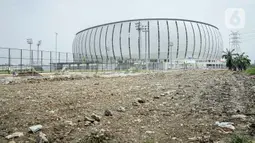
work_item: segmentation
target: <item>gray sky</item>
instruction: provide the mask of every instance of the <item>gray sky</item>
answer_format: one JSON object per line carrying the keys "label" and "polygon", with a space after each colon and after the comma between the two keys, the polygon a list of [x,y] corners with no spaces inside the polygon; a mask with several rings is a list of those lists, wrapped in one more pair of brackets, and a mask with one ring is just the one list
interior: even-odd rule
{"label": "gray sky", "polygon": [[[72,48],[72,42],[76,33],[77,32],[88,27],[108,22],[138,18],[182,18],[210,23],[218,27],[223,36],[224,45],[224,49],[228,47],[228,36],[230,32],[225,25],[225,10],[228,8],[243,8],[246,13],[246,24],[244,29],[240,30],[243,33],[255,32],[255,21],[254,17],[255,9],[255,0],[0,0],[0,17],[1,21],[0,32],[0,47],[23,48],[23,49],[28,48],[26,41],[27,38],[33,38],[34,42],[35,43],[39,40],[42,40],[42,44],[41,48],[44,50],[54,50],[55,42],[55,32],[59,32],[58,41],[58,45],[59,51],[66,52],[71,52]],[[250,56],[253,62],[255,59],[255,34],[248,35],[244,35],[242,39],[245,39],[241,45],[241,50]]]}

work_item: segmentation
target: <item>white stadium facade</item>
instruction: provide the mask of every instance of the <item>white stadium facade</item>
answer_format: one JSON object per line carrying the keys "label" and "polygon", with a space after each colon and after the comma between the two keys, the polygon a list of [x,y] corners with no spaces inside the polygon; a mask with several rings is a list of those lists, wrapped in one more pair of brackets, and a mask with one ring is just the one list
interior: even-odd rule
{"label": "white stadium facade", "polygon": [[74,54],[74,62],[80,62],[84,61],[91,64],[95,63],[100,64],[103,69],[107,65],[114,63],[115,67],[124,63],[134,64],[138,63],[145,66],[150,69],[155,69],[155,63],[159,69],[180,68],[188,65],[194,68],[199,68],[222,67],[223,64],[221,59],[223,48],[223,43],[221,34],[219,30],[216,26],[207,23],[184,19],[158,18],[151,18],[149,19],[136,19],[113,22],[95,26],[79,31],[74,38],[72,49]]}

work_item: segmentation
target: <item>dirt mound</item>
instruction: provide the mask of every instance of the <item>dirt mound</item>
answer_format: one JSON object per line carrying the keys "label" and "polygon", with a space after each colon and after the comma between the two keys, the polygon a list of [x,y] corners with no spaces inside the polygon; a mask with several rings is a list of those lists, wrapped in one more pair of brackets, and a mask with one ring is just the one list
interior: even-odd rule
{"label": "dirt mound", "polygon": [[42,76],[40,74],[34,71],[28,71],[24,72],[17,73],[19,74],[17,75],[18,77],[31,76]]}

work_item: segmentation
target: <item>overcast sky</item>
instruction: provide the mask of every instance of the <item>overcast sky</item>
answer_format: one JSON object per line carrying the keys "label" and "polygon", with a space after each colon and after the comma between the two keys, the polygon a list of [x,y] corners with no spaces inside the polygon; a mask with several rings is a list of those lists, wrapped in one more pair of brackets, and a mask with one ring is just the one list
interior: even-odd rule
{"label": "overcast sky", "polygon": [[[58,50],[64,52],[71,52],[72,48],[72,42],[76,33],[81,30],[92,26],[108,22],[131,19],[138,18],[182,18],[210,23],[218,27],[223,36],[224,44],[224,49],[228,47],[230,30],[225,27],[225,10],[228,8],[243,8],[246,13],[246,21],[245,28],[241,30],[241,33],[255,33],[255,21],[254,17],[255,9],[255,0],[0,0],[0,47],[22,48],[23,49],[28,48],[26,41],[27,38],[33,38],[35,44],[38,40],[42,40],[42,44],[41,48],[45,50],[54,50],[55,42],[55,32],[59,32],[58,39]],[[255,34],[247,34],[242,36],[243,42],[241,45],[241,50],[247,53],[254,62],[255,58]]]}

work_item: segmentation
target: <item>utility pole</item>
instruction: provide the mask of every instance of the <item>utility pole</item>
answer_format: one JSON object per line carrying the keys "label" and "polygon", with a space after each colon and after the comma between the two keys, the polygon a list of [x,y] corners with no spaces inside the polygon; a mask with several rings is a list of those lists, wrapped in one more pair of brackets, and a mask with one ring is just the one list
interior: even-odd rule
{"label": "utility pole", "polygon": [[37,65],[39,65],[39,47],[41,44],[41,40],[39,40],[37,44]]}
{"label": "utility pole", "polygon": [[146,70],[148,70],[148,66],[147,55],[147,35],[149,30],[147,25],[143,25],[145,26],[142,26],[142,30],[145,34],[145,58]]}
{"label": "utility pole", "polygon": [[31,44],[32,46],[33,42],[32,38],[28,38],[30,39],[27,39],[27,42],[30,46],[29,45],[30,56],[29,65],[32,69],[32,57]]}
{"label": "utility pole", "polygon": [[56,51],[55,55],[56,53],[55,58],[57,64],[57,38],[58,34],[59,33],[55,32],[55,51]]}
{"label": "utility pole", "polygon": [[236,32],[232,31],[231,30],[231,34],[229,36],[229,40],[230,48],[229,46],[230,50],[234,49],[236,53],[239,53],[240,55],[241,51],[240,46],[241,40],[240,42],[241,37],[240,39],[240,35],[239,31],[234,31]]}

